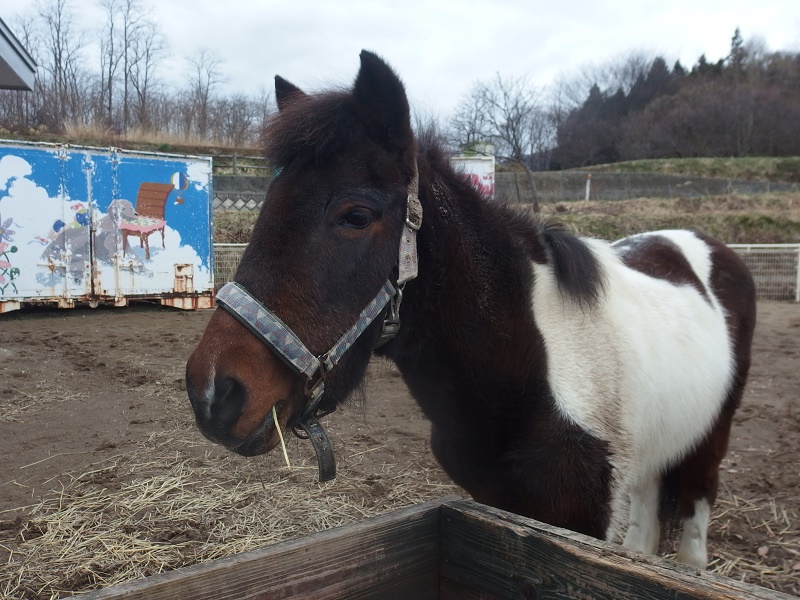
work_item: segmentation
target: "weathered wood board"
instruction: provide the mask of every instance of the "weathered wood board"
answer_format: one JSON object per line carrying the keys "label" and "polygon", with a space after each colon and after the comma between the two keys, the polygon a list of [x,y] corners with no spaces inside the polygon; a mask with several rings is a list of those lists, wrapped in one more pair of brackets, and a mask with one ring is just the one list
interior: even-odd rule
{"label": "weathered wood board", "polygon": [[460,600],[530,598],[541,599],[666,600],[714,599],[735,600],[768,600],[789,599],[787,595],[697,570],[675,562],[623,550],[620,546],[467,501],[443,503],[440,514],[440,599]]}
{"label": "weathered wood board", "polygon": [[87,600],[264,600],[299,598],[311,600],[336,598],[432,600],[438,598],[438,529],[440,502],[433,502],[394,512],[371,519],[257,550],[184,568],[91,593],[81,597]]}
{"label": "weathered wood board", "polygon": [[538,599],[681,600],[700,599],[747,600],[789,600],[790,596],[700,571],[654,557],[626,552],[620,547],[465,500],[443,499],[243,554],[185,568],[84,595],[85,600],[185,600],[240,599],[265,600],[293,598],[315,599],[342,598],[365,600],[406,599],[485,600]]}

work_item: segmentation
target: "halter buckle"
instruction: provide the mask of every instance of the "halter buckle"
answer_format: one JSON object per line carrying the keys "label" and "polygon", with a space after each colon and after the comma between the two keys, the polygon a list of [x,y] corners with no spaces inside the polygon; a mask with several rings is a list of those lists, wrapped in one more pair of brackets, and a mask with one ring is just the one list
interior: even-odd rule
{"label": "halter buckle", "polygon": [[373,349],[379,348],[395,337],[399,331],[400,325],[400,321],[399,310],[403,295],[403,286],[397,286],[395,295],[390,300],[388,313],[384,320],[382,327],[381,334]]}

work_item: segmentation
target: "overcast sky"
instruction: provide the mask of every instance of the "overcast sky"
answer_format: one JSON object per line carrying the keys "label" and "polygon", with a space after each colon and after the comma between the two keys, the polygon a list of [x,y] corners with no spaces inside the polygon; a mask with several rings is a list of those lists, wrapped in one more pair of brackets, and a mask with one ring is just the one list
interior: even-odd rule
{"label": "overcast sky", "polygon": [[[533,84],[543,87],[593,65],[601,65],[637,52],[665,56],[670,67],[677,58],[688,68],[704,53],[710,63],[727,56],[734,31],[738,25],[746,42],[759,37],[770,51],[784,50],[800,52],[800,0],[676,0],[657,2],[626,0],[529,1],[373,0],[141,0],[169,43],[173,57],[161,76],[164,82],[181,88],[188,73],[187,58],[205,47],[222,59],[226,82],[221,91],[257,95],[262,88],[272,90],[274,74],[279,74],[307,91],[352,82],[358,67],[361,48],[372,49],[393,65],[405,83],[411,101],[417,112],[447,117],[476,81],[490,81],[498,72],[504,77],[528,76]],[[81,27],[99,30],[105,14],[93,0],[68,0]],[[31,13],[32,0],[2,0],[0,16],[13,27],[14,17]]]}

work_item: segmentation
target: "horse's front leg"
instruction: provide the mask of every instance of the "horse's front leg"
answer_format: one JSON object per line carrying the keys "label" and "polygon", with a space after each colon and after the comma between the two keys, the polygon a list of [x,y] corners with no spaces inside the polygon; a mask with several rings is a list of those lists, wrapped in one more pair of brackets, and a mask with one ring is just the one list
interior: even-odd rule
{"label": "horse's front leg", "polygon": [[660,539],[659,505],[660,483],[660,477],[656,476],[641,481],[630,490],[630,509],[628,529],[622,545],[626,548],[655,555],[657,553]]}
{"label": "horse's front leg", "polygon": [[676,558],[680,562],[702,569],[707,567],[707,533],[711,511],[711,505],[706,499],[702,498],[694,502],[693,513],[683,518],[683,531]]}

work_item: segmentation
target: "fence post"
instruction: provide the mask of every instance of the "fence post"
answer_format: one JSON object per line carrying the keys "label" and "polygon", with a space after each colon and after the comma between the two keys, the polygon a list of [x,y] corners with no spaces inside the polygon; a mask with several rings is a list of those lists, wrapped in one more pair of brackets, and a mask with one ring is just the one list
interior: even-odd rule
{"label": "fence post", "polygon": [[234,152],[233,157],[233,166],[232,170],[234,175],[238,174],[237,173],[237,154],[238,153]]}
{"label": "fence post", "polygon": [[591,178],[591,173],[587,173],[586,177],[585,192],[585,202],[588,202],[590,198]]}
{"label": "fence post", "polygon": [[795,302],[800,303],[800,246],[797,250],[796,276],[795,289]]}

